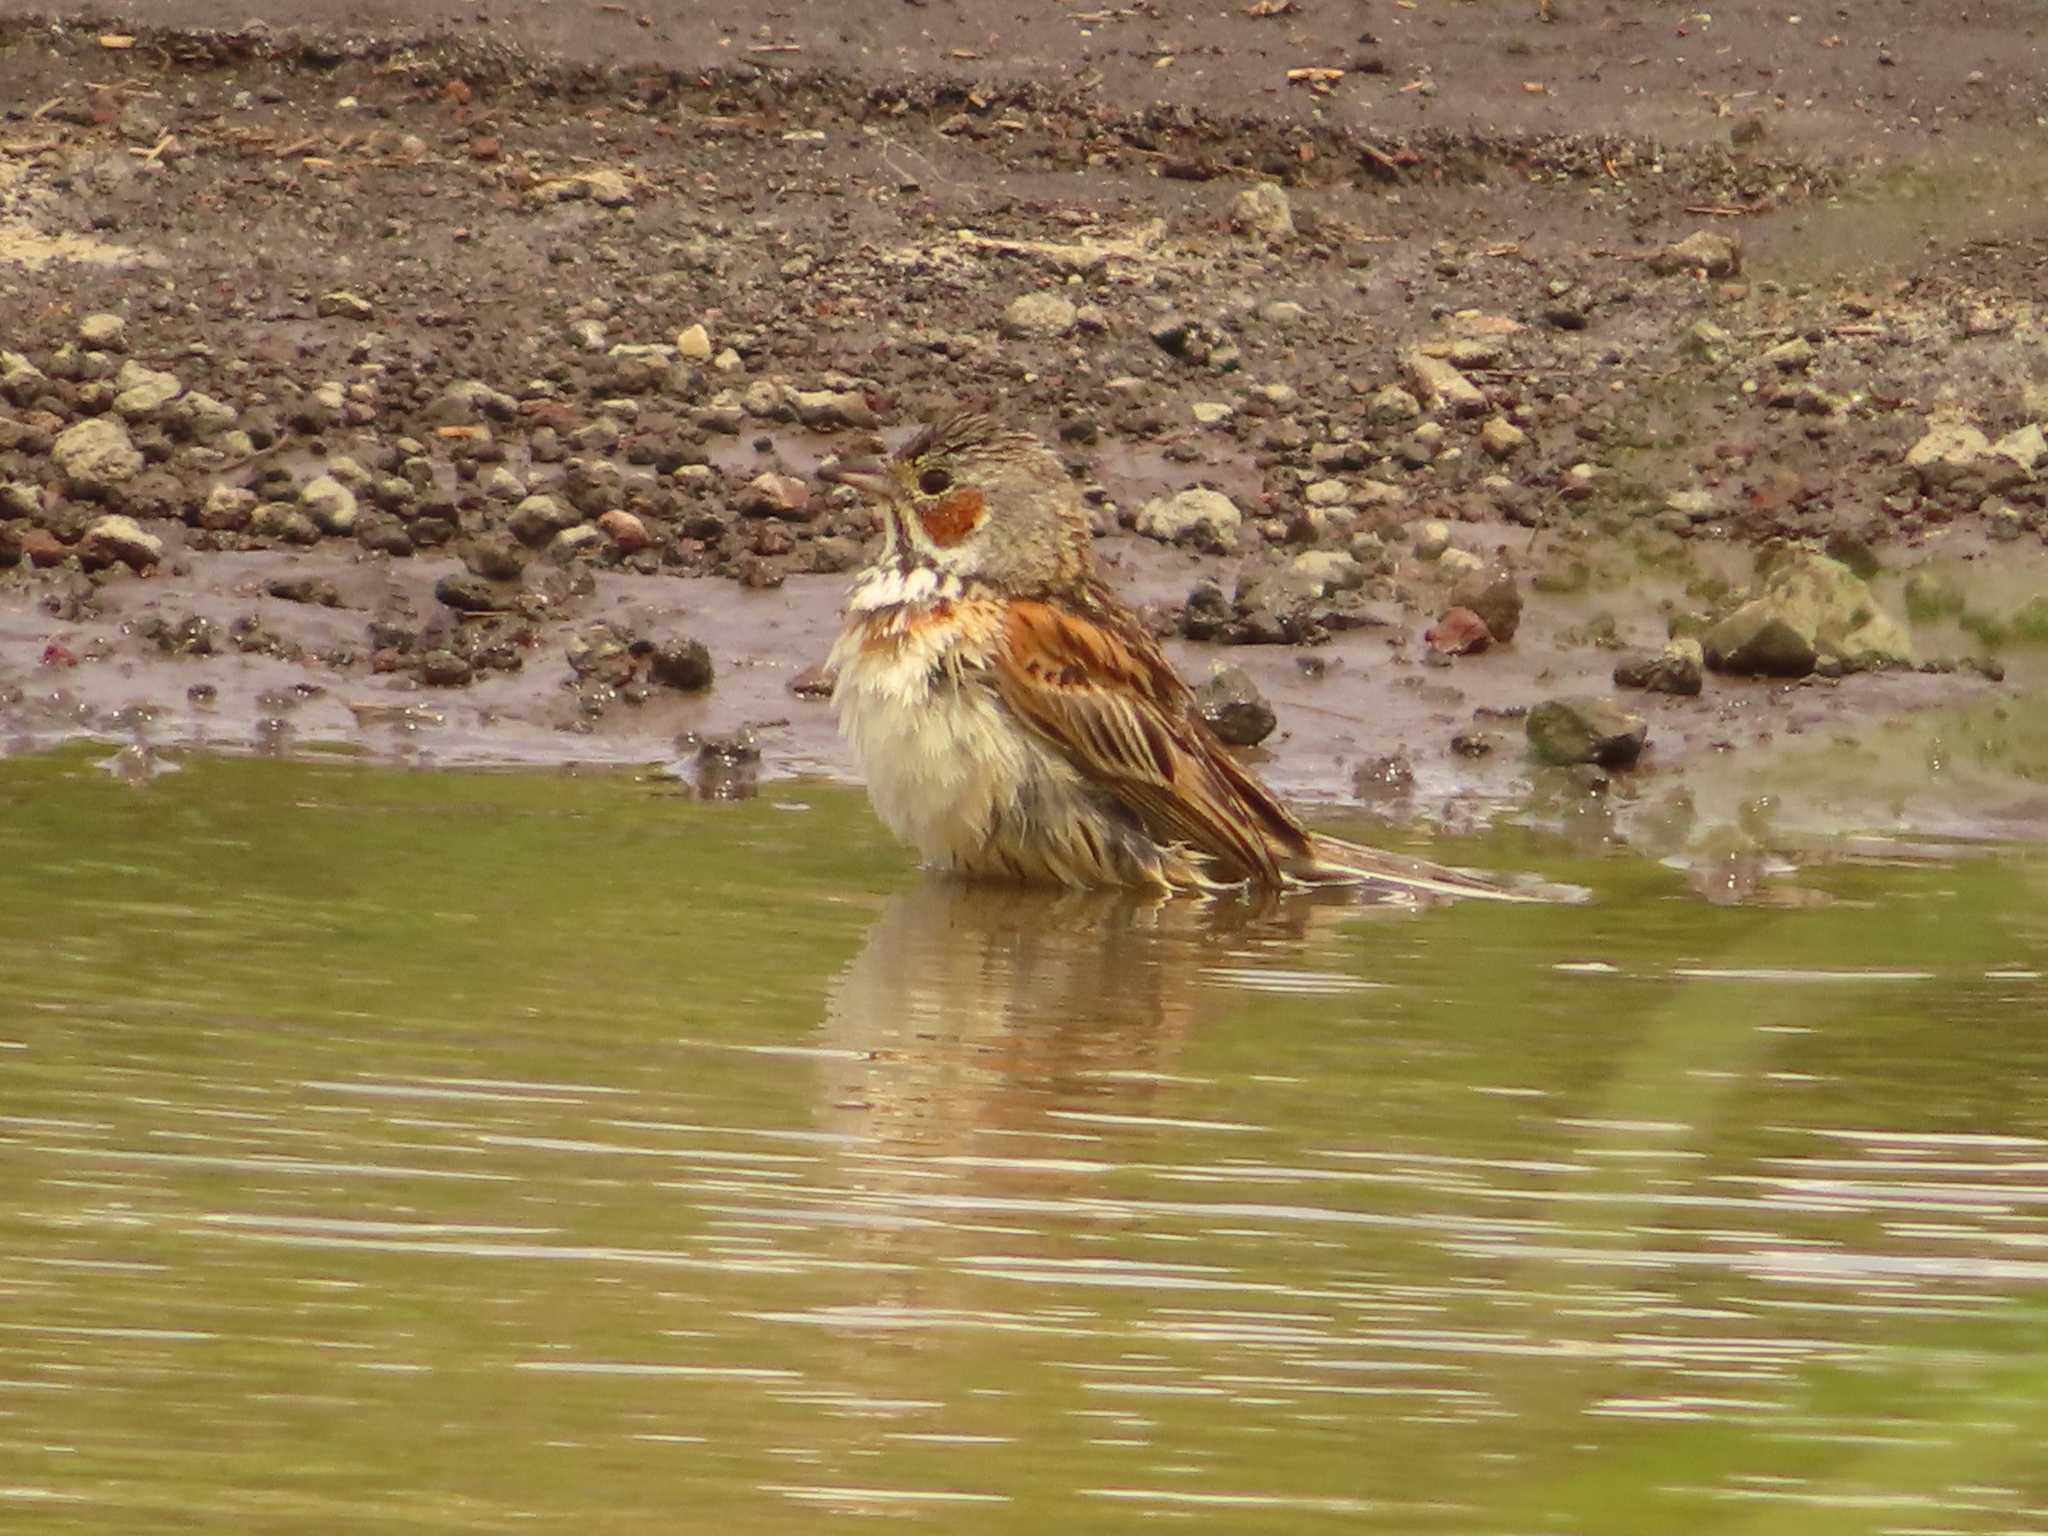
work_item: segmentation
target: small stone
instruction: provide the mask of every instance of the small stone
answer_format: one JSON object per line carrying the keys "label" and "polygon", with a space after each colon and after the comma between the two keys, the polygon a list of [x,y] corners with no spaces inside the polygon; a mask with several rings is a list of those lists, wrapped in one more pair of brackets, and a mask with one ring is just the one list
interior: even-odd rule
{"label": "small stone", "polygon": [[1633,654],[1619,661],[1613,671],[1614,682],[1619,686],[1688,697],[1700,695],[1703,685],[1703,651],[1699,640],[1681,639],[1668,643],[1660,654]]}
{"label": "small stone", "polygon": [[1479,615],[1464,607],[1452,607],[1441,616],[1434,627],[1425,632],[1424,639],[1431,649],[1443,655],[1458,656],[1481,653],[1490,647],[1494,639],[1485,622]]}
{"label": "small stone", "polygon": [[1518,631],[1525,601],[1514,574],[1504,566],[1497,565],[1460,578],[1453,587],[1450,600],[1453,606],[1469,610],[1482,620],[1494,640],[1503,643],[1511,642]]}
{"label": "small stone", "polygon": [[1427,563],[1439,560],[1451,547],[1451,530],[1449,524],[1441,520],[1432,519],[1424,522],[1416,531],[1414,537],[1414,551],[1417,559]]}
{"label": "small stone", "polygon": [[1819,658],[1812,637],[1761,602],[1751,602],[1711,627],[1704,640],[1704,658],[1716,671],[1747,676],[1802,677],[1812,673]]}
{"label": "small stone", "polygon": [[1422,407],[1416,396],[1400,386],[1389,384],[1376,391],[1369,399],[1366,410],[1367,421],[1382,426],[1403,425],[1419,418],[1422,413]]}
{"label": "small stone", "polygon": [[1542,761],[1562,765],[1593,763],[1609,768],[1626,767],[1636,762],[1648,738],[1647,722],[1610,700],[1590,697],[1573,697],[1546,701],[1531,709],[1524,725],[1532,751]]}
{"label": "small stone", "polygon": [[834,691],[836,682],[836,674],[830,669],[821,664],[814,664],[804,668],[792,677],[788,686],[790,692],[798,697],[810,700],[829,699]]}
{"label": "small stone", "polygon": [[1460,576],[1475,574],[1483,570],[1485,563],[1482,557],[1470,551],[1451,546],[1438,557],[1437,563],[1442,570]]}
{"label": "small stone", "polygon": [[344,606],[339,593],[331,581],[314,576],[275,577],[265,583],[264,590],[267,595],[283,601],[333,608]]}
{"label": "small stone", "polygon": [[182,383],[172,374],[149,369],[131,361],[124,364],[115,380],[117,393],[112,403],[114,412],[129,422],[153,419],[184,392]]}
{"label": "small stone", "polygon": [[1240,233],[1275,240],[1287,239],[1295,230],[1290,199],[1285,191],[1277,185],[1262,182],[1247,188],[1238,194],[1232,205],[1230,219],[1232,227]]}
{"label": "small stone", "polygon": [[644,523],[634,514],[617,508],[603,514],[597,521],[598,527],[622,553],[630,554],[646,548],[652,541]]}
{"label": "small stone", "polygon": [[557,532],[546,547],[547,557],[559,564],[569,565],[578,554],[593,552],[606,541],[605,534],[592,523],[581,523]]}
{"label": "small stone", "polygon": [[1003,334],[1016,338],[1055,338],[1066,335],[1077,323],[1077,310],[1074,304],[1056,293],[1040,291],[1020,295],[1009,304],[1000,320]]}
{"label": "small stone", "polygon": [[434,594],[438,601],[460,613],[489,613],[503,611],[508,605],[485,579],[470,573],[454,573],[441,578],[435,583]]}
{"label": "small stone", "polygon": [[1797,337],[1767,349],[1761,356],[1761,362],[1782,372],[1804,372],[1812,367],[1817,358],[1816,348],[1803,337]]}
{"label": "small stone", "polygon": [[1461,757],[1476,760],[1490,756],[1499,748],[1500,737],[1495,733],[1479,729],[1460,730],[1451,737],[1450,746],[1453,753]]}
{"label": "small stone", "polygon": [[657,643],[650,658],[649,673],[653,680],[669,688],[689,692],[701,691],[710,688],[714,680],[714,662],[708,649],[700,640],[681,639]]}
{"label": "small stone", "polygon": [[1991,444],[1983,432],[1970,423],[1955,418],[1946,418],[1931,422],[1928,429],[1907,453],[1906,465],[1915,472],[1924,488],[1932,490],[1950,485],[1980,469],[1992,452]]}
{"label": "small stone", "polygon": [[101,568],[118,563],[140,571],[158,563],[162,558],[164,546],[159,538],[146,532],[131,518],[120,514],[98,518],[87,530],[79,545],[80,561],[89,568]]}
{"label": "small stone", "polygon": [[143,469],[143,456],[135,449],[124,425],[104,416],[79,421],[58,436],[51,448],[52,458],[73,492],[85,496],[103,496],[135,477]]}
{"label": "small stone", "polygon": [[1135,524],[1137,533],[1166,543],[1188,542],[1212,550],[1234,549],[1244,517],[1227,495],[1204,488],[1188,488],[1169,498],[1156,498],[1144,504],[1138,511]]}
{"label": "small stone", "polygon": [[706,327],[700,322],[686,327],[676,335],[674,346],[678,357],[690,362],[702,362],[710,360],[713,355],[713,349]]}
{"label": "small stone", "polygon": [[1358,590],[1364,586],[1368,574],[1365,565],[1350,553],[1330,550],[1308,550],[1296,556],[1288,566],[1289,577],[1310,594],[1319,598],[1333,592]]}
{"label": "small stone", "polygon": [[1435,357],[1419,349],[1411,349],[1402,355],[1403,371],[1419,396],[1434,407],[1447,410],[1458,416],[1473,416],[1482,414],[1490,408],[1485,394],[1445,359]]}
{"label": "small stone", "polygon": [[1297,324],[1307,318],[1308,311],[1301,303],[1288,300],[1274,300],[1261,305],[1258,311],[1259,318],[1270,324],[1285,326]]}
{"label": "small stone", "polygon": [[1322,479],[1310,483],[1304,488],[1303,495],[1305,502],[1312,507],[1334,507],[1348,504],[1351,499],[1350,487],[1340,479]]}
{"label": "small stone", "polygon": [[560,531],[576,525],[581,519],[577,511],[551,494],[539,493],[524,498],[515,509],[507,525],[514,536],[523,544],[536,548],[546,544]]}
{"label": "small stone", "polygon": [[1255,746],[1271,734],[1277,723],[1276,713],[1244,669],[1230,666],[1220,670],[1206,683],[1195,690],[1196,703],[1201,716],[1218,738],[1229,745],[1243,747]]}
{"label": "small stone", "polygon": [[1485,423],[1480,432],[1480,442],[1483,450],[1495,460],[1506,460],[1527,443],[1527,434],[1504,417],[1494,416]]}
{"label": "small stone", "polygon": [[1234,406],[1221,402],[1194,402],[1190,408],[1192,416],[1198,425],[1205,428],[1219,428],[1232,422],[1237,414]]}
{"label": "small stone", "polygon": [[345,290],[335,290],[320,296],[316,302],[316,315],[322,318],[339,318],[360,321],[367,321],[373,318],[375,313],[374,306],[356,294]]}
{"label": "small stone", "polygon": [[815,514],[808,484],[798,477],[772,472],[766,472],[757,476],[743,488],[737,500],[737,508],[744,515],[755,517],[770,517],[803,522]]}
{"label": "small stone", "polygon": [[2048,437],[2039,423],[2029,424],[2004,436],[1991,446],[1993,452],[2010,460],[2026,471],[2033,472],[2048,458]]}
{"label": "small stone", "polygon": [[87,315],[80,320],[77,333],[80,343],[93,351],[118,352],[125,351],[127,347],[127,329],[125,320],[118,315],[101,312]]}
{"label": "small stone", "polygon": [[299,493],[300,502],[320,531],[335,536],[347,536],[353,532],[358,512],[357,498],[353,492],[332,475],[322,475],[307,483]]}
{"label": "small stone", "polygon": [[517,542],[503,534],[486,534],[476,539],[460,552],[463,562],[469,571],[490,581],[520,581],[527,561]]}
{"label": "small stone", "polygon": [[509,422],[518,414],[518,401],[480,381],[470,380],[451,385],[432,400],[422,414],[427,424],[434,426],[474,425],[486,419]]}
{"label": "small stone", "polygon": [[437,649],[426,652],[421,658],[415,673],[418,679],[429,686],[444,687],[459,687],[469,683],[474,675],[471,663],[450,650]]}
{"label": "small stone", "polygon": [[1709,277],[1723,278],[1737,275],[1741,270],[1742,248],[1739,240],[1715,232],[1702,230],[1653,254],[1649,263],[1651,270],[1658,275],[1673,275],[1681,272],[1704,270]]}

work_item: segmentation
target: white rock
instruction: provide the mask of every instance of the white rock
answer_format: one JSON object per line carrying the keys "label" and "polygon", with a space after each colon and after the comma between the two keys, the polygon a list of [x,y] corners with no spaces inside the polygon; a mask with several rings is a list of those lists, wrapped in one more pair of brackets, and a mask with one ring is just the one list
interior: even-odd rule
{"label": "white rock", "polygon": [[134,519],[123,515],[111,515],[100,518],[90,525],[81,541],[82,557],[88,566],[121,563],[139,571],[162,560],[164,546],[160,539],[144,531]]}
{"label": "white rock", "polygon": [[86,495],[102,494],[134,477],[143,468],[143,456],[134,447],[125,428],[120,422],[106,417],[97,417],[78,422],[58,436],[52,447],[52,458],[73,490]]}
{"label": "white rock", "polygon": [[1311,550],[1296,556],[1289,566],[1290,576],[1301,585],[1314,587],[1314,595],[1321,596],[1334,591],[1355,590],[1363,586],[1367,575],[1366,567],[1351,554],[1339,551]]}
{"label": "white rock", "polygon": [[1931,420],[1928,430],[1906,455],[1906,466],[1914,470],[1925,487],[1933,488],[1950,484],[1975,470],[1993,451],[1985,434],[1972,424],[1955,418]]}
{"label": "white rock", "polygon": [[307,483],[299,493],[300,502],[314,522],[323,532],[334,535],[346,535],[353,531],[357,513],[357,499],[353,492],[332,475],[322,475]]}
{"label": "white rock", "polygon": [[1270,183],[1258,183],[1239,193],[1232,206],[1231,221],[1233,228],[1242,233],[1273,239],[1284,239],[1295,233],[1290,201],[1284,189]]}
{"label": "white rock", "polygon": [[1489,409],[1485,394],[1445,359],[1433,357],[1418,349],[1410,349],[1402,358],[1404,372],[1420,396],[1432,405],[1459,416],[1481,415]]}
{"label": "white rock", "polygon": [[1328,478],[1312,482],[1304,488],[1304,499],[1310,507],[1327,507],[1345,505],[1351,501],[1350,487],[1340,479]]}
{"label": "white rock", "polygon": [[1191,405],[1191,414],[1198,425],[1207,428],[1219,427],[1227,424],[1235,418],[1236,410],[1231,404],[1220,402],[1196,402]]}
{"label": "white rock", "polygon": [[125,351],[127,346],[126,323],[122,317],[108,313],[95,313],[84,317],[79,321],[78,336],[81,343],[93,351]]}
{"label": "white rock", "polygon": [[1137,513],[1136,528],[1140,534],[1165,542],[1193,541],[1214,549],[1234,545],[1243,520],[1241,512],[1225,494],[1203,488],[1188,488],[1169,498],[1156,498],[1144,504]]}
{"label": "white rock", "polygon": [[2039,467],[2044,459],[2048,459],[2048,435],[2039,424],[2030,423],[1998,440],[1992,447],[1993,452],[2011,460],[2031,473]]}
{"label": "white rock", "polygon": [[1482,570],[1486,567],[1484,559],[1473,552],[1453,547],[1445,550],[1439,557],[1437,563],[1439,568],[1454,575],[1461,575]]}
{"label": "white rock", "polygon": [[1020,295],[1009,304],[1000,321],[1004,335],[1021,338],[1055,338],[1066,335],[1076,324],[1078,313],[1075,305],[1058,294],[1040,291]]}
{"label": "white rock", "polygon": [[183,392],[183,385],[173,374],[149,369],[132,361],[124,363],[115,380],[116,394],[113,403],[113,410],[129,422],[152,419]]}

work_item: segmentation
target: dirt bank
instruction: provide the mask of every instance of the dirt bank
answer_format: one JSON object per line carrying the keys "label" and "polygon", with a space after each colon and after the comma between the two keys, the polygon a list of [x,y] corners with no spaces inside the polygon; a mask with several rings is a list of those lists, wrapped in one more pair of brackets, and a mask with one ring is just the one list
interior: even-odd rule
{"label": "dirt bank", "polygon": [[[1744,799],[1785,749],[1935,710],[2028,711],[2036,598],[2048,588],[2048,353],[2035,298],[2048,241],[2036,19],[2018,3],[1933,22],[1912,5],[1624,17],[1589,6],[1208,6],[1191,22],[1146,4],[1048,8],[1020,37],[1013,7],[869,4],[761,24],[703,5],[271,6],[266,26],[195,32],[212,8],[166,0],[64,26],[0,5],[0,721],[11,750],[79,734],[274,749],[320,745],[436,762],[658,762],[695,776],[698,738],[750,731],[767,773],[841,769],[814,676],[867,513],[807,477],[823,456],[964,397],[1045,433],[1091,490],[1106,558],[1193,675],[1242,665],[1278,711],[1264,769],[1294,793],[1450,819],[1506,801]],[[1609,692],[1621,656],[1716,631],[1788,548],[1826,553],[1869,578],[1868,605],[1912,623],[1896,654],[1811,655],[1791,680],[1710,671],[1698,696],[1621,690],[1651,743],[1633,771],[1533,771],[1522,714],[1552,696]],[[2027,827],[2029,756],[1996,729],[1978,816],[1927,808],[1924,764],[1817,807],[1855,824]],[[1444,612],[1504,570],[1523,604],[1520,627],[1474,655],[1443,652]],[[1195,485],[1227,496],[1235,521],[1175,524],[1152,504]],[[686,658],[688,637],[710,650],[710,689]]]}

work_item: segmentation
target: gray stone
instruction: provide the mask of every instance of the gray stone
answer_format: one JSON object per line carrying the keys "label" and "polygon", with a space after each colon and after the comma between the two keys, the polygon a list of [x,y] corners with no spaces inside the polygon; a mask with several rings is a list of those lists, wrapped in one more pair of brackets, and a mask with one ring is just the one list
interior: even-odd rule
{"label": "gray stone", "polygon": [[1526,733],[1533,753],[1544,762],[1561,765],[1593,763],[1609,768],[1630,766],[1638,759],[1648,737],[1647,722],[1611,700],[1591,697],[1571,697],[1546,701],[1533,708],[1526,719]]}
{"label": "gray stone", "polygon": [[1485,394],[1446,359],[1434,357],[1419,349],[1411,349],[1403,354],[1402,365],[1409,382],[1424,401],[1437,408],[1447,410],[1458,416],[1476,416],[1486,412],[1489,408]]}
{"label": "gray stone", "polygon": [[1017,338],[1057,338],[1065,335],[1075,327],[1078,311],[1073,303],[1056,293],[1040,291],[1019,295],[1006,308],[1001,320],[1003,334]]}
{"label": "gray stone", "polygon": [[0,350],[0,395],[17,406],[28,406],[49,386],[48,377],[20,352]]}
{"label": "gray stone", "polygon": [[1915,472],[1924,488],[1932,490],[1948,486],[1981,469],[1992,452],[1991,444],[1983,432],[1969,422],[1948,418],[1931,421],[1927,431],[1908,452],[1905,465]]}
{"label": "gray stone", "polygon": [[1824,660],[1843,670],[1911,666],[1915,660],[1911,641],[1899,622],[1879,608],[1868,585],[1844,563],[1807,551],[1798,551],[1780,558],[1766,573],[1761,592],[1709,629],[1703,639],[1706,664],[1717,671],[1746,675],[1805,676]]}
{"label": "gray stone", "polygon": [[509,529],[521,543],[531,547],[543,546],[560,531],[574,526],[582,519],[578,512],[552,495],[543,493],[528,496],[518,504],[508,522]]}
{"label": "gray stone", "polygon": [[52,447],[52,458],[74,492],[86,496],[105,495],[136,476],[143,468],[143,456],[134,447],[124,425],[105,416],[80,421],[59,434]]}
{"label": "gray stone", "polygon": [[682,639],[657,643],[650,658],[649,675],[656,682],[670,688],[688,692],[702,691],[712,686],[715,674],[713,658],[707,647],[700,640]]}
{"label": "gray stone", "polygon": [[1277,725],[1277,717],[1272,707],[1243,668],[1229,667],[1220,670],[1206,683],[1195,690],[1197,707],[1204,720],[1219,739],[1229,745],[1245,747],[1256,745],[1270,735]]}
{"label": "gray stone", "polygon": [[1653,254],[1650,259],[1651,270],[1659,275],[1671,275],[1686,271],[1703,270],[1711,277],[1731,277],[1741,272],[1742,250],[1740,240],[1710,231],[1702,230]]}
{"label": "gray stone", "polygon": [[323,318],[340,318],[366,322],[373,318],[375,313],[374,306],[356,294],[345,290],[335,290],[320,296],[316,303],[316,315]]}
{"label": "gray stone", "polygon": [[451,385],[432,400],[422,413],[426,422],[434,426],[476,425],[486,419],[509,421],[517,415],[518,401],[480,381],[470,380]]}
{"label": "gray stone", "polygon": [[1191,542],[1210,549],[1234,548],[1243,519],[1240,511],[1225,494],[1202,488],[1190,488],[1168,498],[1156,498],[1142,505],[1136,516],[1136,532],[1163,542]]}
{"label": "gray stone", "polygon": [[1421,417],[1422,407],[1416,396],[1398,385],[1389,384],[1376,391],[1369,399],[1366,410],[1367,421],[1377,425],[1402,425]]}
{"label": "gray stone", "polygon": [[465,685],[471,681],[473,669],[469,662],[450,650],[436,649],[422,655],[415,673],[421,682],[435,687],[456,687]]}
{"label": "gray stone", "polygon": [[215,484],[197,513],[198,526],[215,531],[239,531],[249,526],[258,499],[252,491],[225,484]]}
{"label": "gray stone", "polygon": [[1363,587],[1368,573],[1364,564],[1350,553],[1330,550],[1310,550],[1297,555],[1288,565],[1288,576],[1310,596],[1321,597],[1333,592],[1358,590]]}
{"label": "gray stone", "polygon": [[1284,189],[1270,183],[1258,183],[1241,191],[1233,202],[1230,216],[1232,227],[1240,233],[1276,240],[1289,238],[1295,230],[1290,201]]}
{"label": "gray stone", "polygon": [[1486,422],[1480,432],[1481,447],[1489,456],[1497,460],[1505,460],[1527,443],[1527,434],[1504,417],[1496,416]]}
{"label": "gray stone", "polygon": [[1452,605],[1468,609],[1482,619],[1493,638],[1502,643],[1511,642],[1518,630],[1523,610],[1523,597],[1514,574],[1504,566],[1497,565],[1462,577],[1453,586],[1450,599]]}
{"label": "gray stone", "polygon": [[119,514],[99,518],[88,528],[79,546],[83,563],[90,568],[120,563],[138,571],[157,564],[162,558],[164,547],[161,539],[144,531],[134,519]]}
{"label": "gray stone", "polygon": [[486,613],[502,611],[508,603],[482,577],[468,573],[457,573],[442,577],[434,586],[435,597],[443,604],[459,612]]}
{"label": "gray stone", "polygon": [[93,351],[117,352],[125,351],[127,346],[127,331],[125,319],[117,315],[103,312],[86,315],[80,320],[77,333],[80,343]]}
{"label": "gray stone", "polygon": [[299,494],[300,502],[317,527],[327,534],[345,536],[353,532],[359,507],[354,493],[333,475],[322,475],[304,485]]}
{"label": "gray stone", "polygon": [[1703,689],[1703,649],[1697,640],[1682,639],[1669,642],[1660,653],[1631,655],[1618,662],[1612,674],[1618,686],[1682,696],[1697,696]]}

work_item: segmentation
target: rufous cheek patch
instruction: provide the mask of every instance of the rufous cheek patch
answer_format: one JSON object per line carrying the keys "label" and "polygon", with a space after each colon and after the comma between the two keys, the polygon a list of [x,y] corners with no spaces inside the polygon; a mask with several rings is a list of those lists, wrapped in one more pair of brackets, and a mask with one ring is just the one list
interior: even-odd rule
{"label": "rufous cheek patch", "polygon": [[986,505],[982,493],[969,487],[952,491],[931,505],[919,509],[917,516],[928,538],[938,547],[948,549],[954,547],[980,526],[985,517]]}

